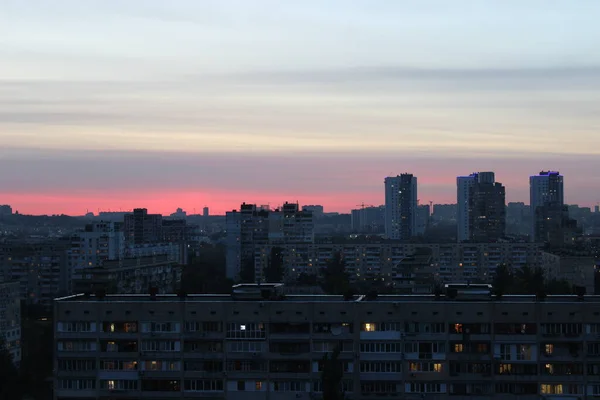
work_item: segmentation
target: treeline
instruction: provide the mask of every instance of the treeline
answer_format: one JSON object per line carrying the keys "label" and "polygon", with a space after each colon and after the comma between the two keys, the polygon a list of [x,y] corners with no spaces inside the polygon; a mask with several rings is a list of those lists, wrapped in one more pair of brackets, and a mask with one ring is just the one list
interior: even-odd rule
{"label": "treeline", "polygon": [[566,280],[547,279],[545,275],[544,270],[538,267],[534,268],[527,266],[520,268],[512,269],[505,265],[502,265],[497,268],[495,276],[492,283],[493,288],[497,294],[505,294],[509,295],[514,294],[535,294],[558,295],[566,295],[576,293],[576,288]]}

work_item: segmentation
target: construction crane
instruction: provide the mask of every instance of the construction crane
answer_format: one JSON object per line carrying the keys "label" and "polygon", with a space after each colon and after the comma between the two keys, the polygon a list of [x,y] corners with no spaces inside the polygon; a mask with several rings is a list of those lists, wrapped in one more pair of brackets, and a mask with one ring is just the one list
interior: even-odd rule
{"label": "construction crane", "polygon": [[365,207],[374,207],[374,205],[370,204],[365,204],[363,201],[362,203],[357,205],[359,207],[361,207],[361,209],[365,209]]}

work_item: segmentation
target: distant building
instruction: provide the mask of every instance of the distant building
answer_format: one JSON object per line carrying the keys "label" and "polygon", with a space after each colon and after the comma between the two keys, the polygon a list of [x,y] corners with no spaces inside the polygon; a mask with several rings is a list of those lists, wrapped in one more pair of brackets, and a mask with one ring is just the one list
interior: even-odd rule
{"label": "distant building", "polygon": [[[314,243],[314,222],[312,213],[308,211],[300,211],[298,204],[294,203],[285,203],[282,208],[271,211],[252,204],[243,203],[239,211],[226,212],[227,234],[227,278],[238,279],[243,264],[256,263],[254,250],[256,246],[270,244],[276,245],[290,243]],[[262,273],[262,269],[255,272],[255,276],[259,278]],[[268,257],[264,253],[262,257]]]}
{"label": "distant building", "polygon": [[22,357],[21,350],[21,312],[20,291],[18,282],[3,282],[0,278],[0,337],[4,342],[9,353],[12,357],[13,363],[19,366]]}
{"label": "distant building", "polygon": [[164,219],[162,223],[161,231],[162,235],[160,242],[166,242],[173,243],[186,242],[188,239],[188,227],[186,219]]}
{"label": "distant building", "polygon": [[458,232],[458,241],[485,242],[496,241],[506,235],[506,220],[505,187],[495,181],[495,174],[491,172],[480,172],[465,176],[457,176]]}
{"label": "distant building", "polygon": [[54,298],[69,293],[70,274],[67,251],[70,247],[70,242],[66,240],[50,240],[42,242],[31,243],[25,242],[8,242],[0,244],[0,273],[3,277],[5,282],[18,282],[20,298],[29,304],[39,304],[45,306],[50,306]]}
{"label": "distant building", "polygon": [[173,260],[168,255],[157,255],[153,256],[145,256],[105,262],[102,266],[85,269],[81,277],[74,282],[74,293],[93,293],[101,289],[107,293],[122,294],[135,294],[148,293],[150,288],[154,288],[160,293],[175,293],[179,287],[181,280],[181,267],[178,262]]}
{"label": "distant building", "polygon": [[477,181],[470,187],[469,206],[469,240],[473,242],[494,242],[506,236],[506,215],[505,188],[502,184],[495,181],[495,176],[493,172],[483,172],[477,174]]}
{"label": "distant building", "polygon": [[147,209],[140,208],[133,211],[133,213],[125,215],[124,220],[124,232],[126,242],[130,244],[139,244],[160,242],[162,239],[162,215],[158,214],[148,214]]}
{"label": "distant building", "polygon": [[473,173],[470,175],[457,177],[457,218],[458,240],[460,242],[470,240],[470,220],[469,216],[471,188],[477,180],[477,173]]}
{"label": "distant building", "polygon": [[312,212],[313,218],[320,218],[324,216],[324,207],[321,205],[306,205],[302,207],[303,212],[304,211]]}
{"label": "distant building", "polygon": [[390,239],[403,240],[408,240],[417,234],[417,178],[410,174],[403,174],[398,176],[385,178],[385,205],[386,209],[385,220],[385,227],[386,237]]}
{"label": "distant building", "polygon": [[424,235],[429,225],[430,219],[430,207],[427,203],[427,205],[417,205],[416,222],[416,235]]}
{"label": "distant building", "polygon": [[184,219],[187,217],[187,213],[181,208],[177,208],[177,210],[173,213],[170,216],[170,217],[180,219]]}
{"label": "distant building", "polygon": [[562,223],[563,216],[568,218],[568,210],[564,206],[564,178],[558,171],[542,171],[537,175],[530,176],[530,204],[532,215],[531,233],[530,237],[532,241],[547,241],[549,235],[554,235],[558,232],[553,233],[549,231],[558,229]]}
{"label": "distant building", "polygon": [[203,217],[209,217],[209,207],[204,207],[203,210]]}
{"label": "distant building", "polygon": [[385,231],[385,206],[371,206],[358,209],[351,210],[351,217],[352,231],[356,233],[380,233]]}
{"label": "distant building", "polygon": [[9,205],[0,205],[0,216],[6,216],[11,215],[13,214],[13,210],[11,206]]}
{"label": "distant building", "polygon": [[99,222],[86,225],[85,229],[81,231],[73,233],[70,238],[70,248],[68,249],[69,277],[69,281],[80,278],[81,270],[92,267],[100,266],[105,260],[114,260],[119,259],[123,255],[125,247],[124,234],[117,228],[118,224],[111,222]]}
{"label": "distant building", "polygon": [[433,220],[438,221],[452,222],[457,220],[457,204],[434,204],[431,216]]}

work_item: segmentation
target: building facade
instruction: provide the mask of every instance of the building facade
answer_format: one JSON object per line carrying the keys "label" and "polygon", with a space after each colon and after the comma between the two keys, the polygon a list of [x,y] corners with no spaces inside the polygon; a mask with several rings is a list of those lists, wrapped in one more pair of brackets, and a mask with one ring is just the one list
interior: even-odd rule
{"label": "building facade", "polygon": [[125,238],[127,244],[140,244],[161,242],[163,237],[162,232],[162,215],[158,214],[148,214],[147,209],[140,208],[138,209],[134,209],[132,213],[124,215],[124,223],[123,227]]}
{"label": "building facade", "polygon": [[5,282],[18,282],[20,298],[31,304],[39,304],[45,306],[50,306],[54,298],[69,293],[70,272],[68,258],[69,241],[58,240],[33,243],[23,242],[9,242],[0,244],[0,275],[3,275]]}
{"label": "building facade", "polygon": [[494,242],[504,237],[506,232],[506,214],[505,189],[503,185],[495,181],[495,176],[493,172],[481,172],[477,174],[477,179],[470,188],[469,195],[469,210],[468,214],[469,222],[469,240],[473,242]]}
{"label": "building facade", "polygon": [[592,296],[549,296],[542,301],[532,296],[505,296],[499,299],[482,290],[472,294],[467,290],[458,290],[447,296],[356,296],[345,300],[340,296],[287,296],[280,300],[261,300],[261,293],[240,295],[156,296],[73,296],[55,301],[55,400],[75,399],[159,399],[202,398],[236,400],[258,400],[323,399],[323,358],[338,348],[342,370],[341,385],[347,398],[359,400],[376,398],[485,400],[592,399],[600,394],[600,299]]}
{"label": "building facade", "polygon": [[[425,244],[391,243],[370,243],[350,241],[346,243],[285,244],[279,246],[283,259],[285,281],[295,281],[301,274],[318,275],[327,268],[328,261],[338,253],[342,256],[348,276],[352,282],[376,278],[391,279],[395,267],[403,260],[425,249],[431,252],[434,273],[437,279],[443,282],[491,281],[498,266],[506,265],[515,270],[527,266],[544,268],[540,244],[532,243],[460,243]],[[267,268],[271,251],[273,245],[268,244],[254,247],[253,262],[256,277],[262,277],[262,272]]]}
{"label": "building facade", "polygon": [[568,219],[568,210],[564,203],[564,178],[558,171],[543,171],[536,175],[530,176],[530,205],[532,216],[532,220],[530,237],[532,241],[539,241],[543,242],[550,241],[550,236],[560,230],[563,220]]}
{"label": "building facade", "polygon": [[417,178],[410,174],[402,174],[395,177],[387,177],[384,182],[385,188],[385,232],[387,238],[406,241],[417,234],[417,207],[418,203],[417,190]]}
{"label": "building facade", "polygon": [[314,242],[314,223],[312,212],[300,209],[298,203],[285,203],[280,209],[270,210],[266,207],[259,207],[254,204],[242,203],[239,212],[235,210],[226,214],[226,230],[227,234],[226,241],[226,273],[228,278],[238,280],[243,265],[253,262],[257,248],[267,245],[280,245],[292,243],[309,244]]}
{"label": "building facade", "polygon": [[0,281],[0,338],[11,356],[14,363],[18,366],[22,358],[21,349],[21,315],[20,290],[18,282],[4,282]]}
{"label": "building facade", "polygon": [[471,188],[477,179],[477,173],[466,176],[461,176],[457,177],[457,220],[458,240],[459,242],[468,241],[470,238],[470,220],[469,216]]}

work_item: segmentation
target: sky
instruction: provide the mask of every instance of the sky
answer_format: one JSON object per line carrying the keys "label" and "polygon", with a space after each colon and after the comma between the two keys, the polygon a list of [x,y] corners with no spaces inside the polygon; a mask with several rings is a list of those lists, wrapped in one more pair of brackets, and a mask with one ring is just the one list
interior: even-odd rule
{"label": "sky", "polygon": [[600,55],[599,0],[361,0],[169,0],[0,0],[0,201],[23,213],[74,214],[145,207],[151,212],[172,213],[178,206],[196,213],[208,205],[214,214],[237,208],[241,202],[278,205],[286,201],[324,205],[327,211],[347,211],[361,204],[383,204],[384,177],[409,172],[418,177],[420,202],[451,203],[456,202],[456,176],[490,169],[507,188],[507,201],[528,201],[528,178],[542,170],[558,170],[565,175],[566,202],[592,206],[600,201]]}

